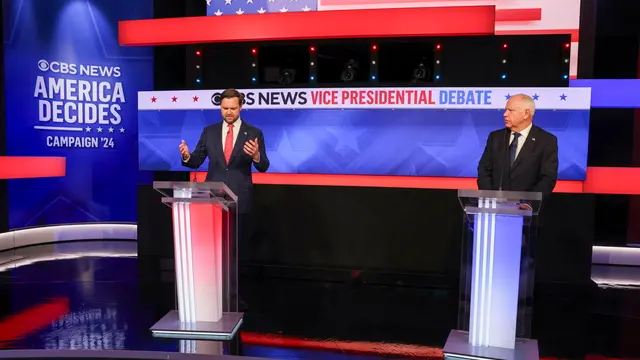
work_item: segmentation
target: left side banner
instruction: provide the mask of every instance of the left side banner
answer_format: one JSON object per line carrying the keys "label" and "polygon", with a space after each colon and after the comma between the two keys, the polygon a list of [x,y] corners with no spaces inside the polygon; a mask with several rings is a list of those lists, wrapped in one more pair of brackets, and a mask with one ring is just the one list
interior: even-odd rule
{"label": "left side banner", "polygon": [[60,178],[9,180],[9,228],[68,223],[97,222],[136,222],[136,189],[138,181],[137,128],[137,91],[153,89],[153,53],[151,48],[133,47],[120,47],[118,43],[118,21],[153,18],[153,0],[2,0],[3,10],[7,136],[7,156],[54,156],[66,158],[66,177]]}

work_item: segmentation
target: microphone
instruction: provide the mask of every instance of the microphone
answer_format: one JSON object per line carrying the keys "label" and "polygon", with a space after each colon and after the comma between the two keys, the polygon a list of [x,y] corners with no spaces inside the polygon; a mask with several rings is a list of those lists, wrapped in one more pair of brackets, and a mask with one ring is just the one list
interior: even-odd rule
{"label": "microphone", "polygon": [[504,149],[505,149],[505,156],[503,156],[503,160],[501,168],[501,172],[499,186],[499,191],[502,191],[502,189],[504,173],[505,164],[509,162],[509,140],[511,133],[511,131],[507,131],[506,134],[505,141],[506,145]]}

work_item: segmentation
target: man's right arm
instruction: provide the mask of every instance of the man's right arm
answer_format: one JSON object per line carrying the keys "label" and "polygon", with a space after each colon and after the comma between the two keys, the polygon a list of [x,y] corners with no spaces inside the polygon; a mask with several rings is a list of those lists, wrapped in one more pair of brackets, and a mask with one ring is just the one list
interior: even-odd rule
{"label": "man's right arm", "polygon": [[193,152],[186,156],[186,159],[183,155],[182,160],[182,165],[189,168],[195,169],[201,166],[205,159],[207,155],[206,144],[206,128],[203,130],[199,140]]}
{"label": "man's right arm", "polygon": [[493,165],[491,153],[491,134],[489,134],[484,150],[478,165],[477,185],[479,190],[492,190],[492,179]]}

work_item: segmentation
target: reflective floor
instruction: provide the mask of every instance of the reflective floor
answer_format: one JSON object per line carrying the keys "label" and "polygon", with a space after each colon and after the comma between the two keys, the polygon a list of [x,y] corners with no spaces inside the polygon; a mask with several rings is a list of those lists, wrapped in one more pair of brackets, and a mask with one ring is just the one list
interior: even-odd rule
{"label": "reflective floor", "polygon": [[[172,283],[151,282],[141,278],[134,242],[75,242],[63,244],[38,246],[0,253],[0,347],[7,349],[118,349],[186,352],[193,351],[193,343],[153,338],[148,328],[175,306]],[[456,326],[456,294],[452,291],[424,288],[378,286],[351,282],[325,282],[278,279],[261,276],[246,276],[241,278],[244,299],[248,304],[240,342],[218,347],[196,345],[196,348],[264,358],[287,359],[396,359],[404,358],[442,359],[441,349],[451,328]],[[598,289],[593,297],[559,289],[543,289],[536,293],[532,335],[539,340],[541,356],[572,359],[609,357],[632,358],[640,356],[640,289],[608,287]]]}

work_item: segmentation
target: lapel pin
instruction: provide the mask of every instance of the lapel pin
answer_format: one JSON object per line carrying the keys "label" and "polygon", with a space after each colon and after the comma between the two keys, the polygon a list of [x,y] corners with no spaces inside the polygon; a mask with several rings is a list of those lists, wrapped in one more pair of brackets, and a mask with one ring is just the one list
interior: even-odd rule
{"label": "lapel pin", "polygon": [[537,139],[533,138],[532,137],[532,141],[535,141]]}

